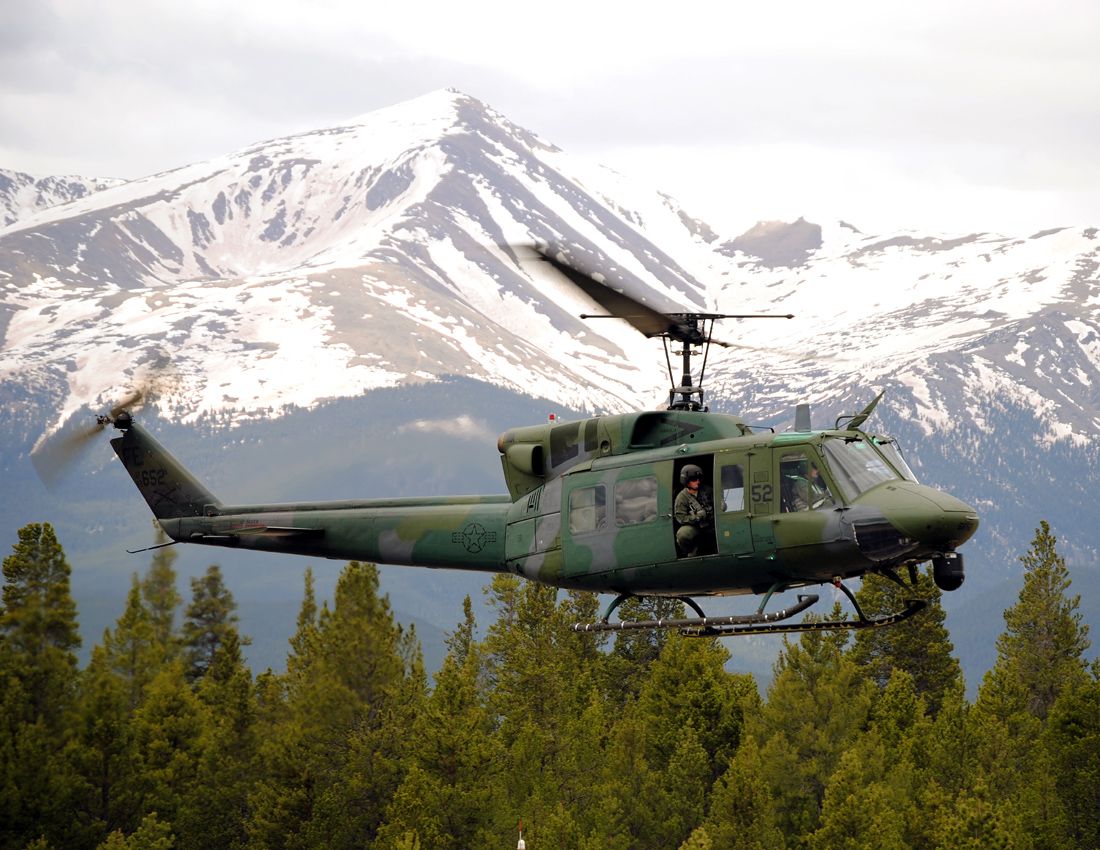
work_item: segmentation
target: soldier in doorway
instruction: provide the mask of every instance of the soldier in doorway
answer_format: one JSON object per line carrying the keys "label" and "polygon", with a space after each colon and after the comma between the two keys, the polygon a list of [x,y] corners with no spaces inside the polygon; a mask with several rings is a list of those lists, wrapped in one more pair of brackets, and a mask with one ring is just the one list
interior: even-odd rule
{"label": "soldier in doorway", "polygon": [[713,499],[710,488],[703,485],[704,473],[698,465],[688,464],[681,469],[680,478],[683,488],[676,497],[674,504],[674,518],[678,526],[676,533],[677,549],[682,557],[690,557],[696,555],[707,534],[713,526]]}

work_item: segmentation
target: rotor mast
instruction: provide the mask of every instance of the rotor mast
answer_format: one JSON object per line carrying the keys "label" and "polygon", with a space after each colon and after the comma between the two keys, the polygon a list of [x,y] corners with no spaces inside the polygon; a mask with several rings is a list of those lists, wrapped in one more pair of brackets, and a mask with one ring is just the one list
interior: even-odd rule
{"label": "rotor mast", "polygon": [[[645,335],[661,337],[664,343],[671,388],[670,387],[668,410],[705,411],[709,409],[704,404],[705,394],[703,387],[706,366],[711,344],[715,343],[724,347],[736,347],[736,344],[714,339],[713,333],[715,324],[719,319],[793,318],[793,314],[730,314],[708,313],[680,313],[676,314],[663,314],[668,321],[667,327],[662,331]],[[691,360],[698,347],[702,349],[702,364],[697,382],[693,382]],[[674,353],[681,357],[681,375],[679,385],[674,382],[671,357]],[[680,351],[670,349],[669,340],[681,343]],[[595,318],[595,316],[582,316],[582,318]]]}
{"label": "rotor mast", "polygon": [[[705,411],[703,382],[714,322],[711,318],[710,327],[704,331],[702,326],[706,319],[690,314],[682,314],[680,328],[689,321],[703,342],[692,342],[684,335],[661,334],[664,343],[666,362],[668,368],[670,384],[668,410],[682,410]],[[703,349],[703,363],[697,384],[693,383],[691,364],[691,358],[697,352],[693,349],[701,345]],[[671,357],[674,353],[681,357],[681,375],[679,385],[674,382]],[[670,349],[669,339],[681,342],[682,348],[678,351]]]}

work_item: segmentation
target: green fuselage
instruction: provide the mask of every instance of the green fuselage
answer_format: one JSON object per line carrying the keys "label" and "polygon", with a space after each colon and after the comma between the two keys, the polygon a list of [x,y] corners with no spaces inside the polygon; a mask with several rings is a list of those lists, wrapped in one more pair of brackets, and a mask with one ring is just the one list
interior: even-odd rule
{"label": "green fuselage", "polygon": [[[973,509],[949,495],[916,483],[899,455],[881,440],[859,431],[822,431],[780,434],[753,433],[734,417],[694,412],[660,411],[517,429],[503,434],[499,444],[509,495],[229,506],[221,504],[154,438],[127,418],[112,444],[168,535],[175,541],[400,565],[516,573],[555,586],[621,593],[683,596],[746,593],[821,582],[914,563],[951,553],[975,532],[978,521]],[[693,536],[701,543],[690,556],[678,548],[674,507],[684,465],[700,466],[715,509]]]}

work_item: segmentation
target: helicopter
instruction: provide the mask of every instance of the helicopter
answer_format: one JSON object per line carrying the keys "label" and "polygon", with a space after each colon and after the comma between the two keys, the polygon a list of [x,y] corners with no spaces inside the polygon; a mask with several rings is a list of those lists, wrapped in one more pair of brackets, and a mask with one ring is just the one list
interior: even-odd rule
{"label": "helicopter", "polygon": [[[750,427],[738,416],[709,412],[702,383],[711,344],[731,345],[714,338],[715,323],[725,320],[787,318],[791,315],[663,312],[609,284],[604,275],[588,271],[563,252],[538,243],[535,254],[603,310],[582,319],[622,319],[647,337],[662,339],[671,385],[667,405],[660,409],[511,428],[496,441],[508,493],[499,495],[376,499],[270,504],[225,505],[134,419],[132,399],[97,418],[96,430],[111,426],[119,433],[109,441],[170,542],[424,567],[512,573],[549,586],[614,595],[599,621],[575,624],[576,631],[673,629],[694,637],[884,627],[913,616],[928,603],[915,597],[894,613],[868,618],[844,581],[875,572],[910,590],[917,585],[918,565],[930,561],[935,584],[944,591],[957,590],[964,580],[963,556],[956,550],[976,532],[979,522],[975,509],[949,494],[917,482],[895,440],[863,429],[883,393],[855,415],[838,418],[832,429],[811,429],[808,405],[800,405],[792,431]],[[830,583],[847,597],[856,613],[854,619],[792,619],[818,601],[817,593],[798,594],[796,603],[780,610],[766,610],[774,594]],[[653,620],[611,620],[620,603],[635,596],[679,599],[695,616]],[[761,595],[755,613],[708,618],[696,597]],[[703,355],[698,380],[693,380],[692,358]],[[682,358],[679,382],[674,379],[672,355]]]}

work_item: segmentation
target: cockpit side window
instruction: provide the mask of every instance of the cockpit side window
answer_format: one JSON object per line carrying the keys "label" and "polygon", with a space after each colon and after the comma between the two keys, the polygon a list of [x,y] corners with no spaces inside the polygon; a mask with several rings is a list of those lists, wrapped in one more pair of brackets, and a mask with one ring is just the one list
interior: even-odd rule
{"label": "cockpit side window", "polygon": [[780,486],[780,511],[788,513],[831,508],[837,505],[817,463],[804,452],[791,452],[781,455],[779,472]]}
{"label": "cockpit side window", "polygon": [[917,478],[903,456],[900,447],[895,439],[891,437],[874,437],[872,441],[890,464],[905,478],[916,483]]}
{"label": "cockpit side window", "polygon": [[851,500],[884,481],[897,480],[900,476],[890,468],[872,445],[860,438],[855,439],[843,438],[828,438],[822,444],[825,457],[834,479],[846,497]]}

